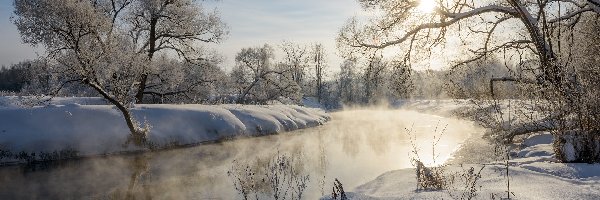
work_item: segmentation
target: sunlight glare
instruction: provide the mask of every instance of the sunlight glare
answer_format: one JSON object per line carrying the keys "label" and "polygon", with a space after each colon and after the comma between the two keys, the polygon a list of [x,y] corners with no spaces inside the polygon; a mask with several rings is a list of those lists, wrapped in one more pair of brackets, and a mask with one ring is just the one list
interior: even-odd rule
{"label": "sunlight glare", "polygon": [[432,13],[434,10],[436,6],[435,0],[420,0],[419,6],[417,8],[420,12],[427,13]]}

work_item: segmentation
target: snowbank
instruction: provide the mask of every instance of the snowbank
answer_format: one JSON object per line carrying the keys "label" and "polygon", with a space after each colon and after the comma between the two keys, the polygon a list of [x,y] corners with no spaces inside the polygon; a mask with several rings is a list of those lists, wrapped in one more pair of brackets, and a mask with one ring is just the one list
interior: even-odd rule
{"label": "snowbank", "polygon": [[394,106],[399,107],[405,109],[413,110],[425,113],[433,113],[439,115],[448,116],[452,116],[457,112],[466,110],[470,110],[476,107],[475,103],[470,100],[465,100],[453,99],[451,100],[399,100],[393,103]]}
{"label": "snowbank", "polygon": [[[468,189],[464,183],[465,175],[472,166],[477,171],[485,166],[480,173],[481,177],[475,186],[477,190],[475,199],[504,199],[508,198],[507,190],[510,190],[510,197],[516,199],[600,199],[600,164],[574,163],[562,163],[555,158],[553,143],[553,136],[547,132],[540,132],[536,134],[528,134],[518,139],[519,143],[514,144],[510,153],[511,157],[508,169],[509,179],[506,178],[506,166],[503,159],[497,160],[497,156],[488,142],[481,138],[471,138],[466,141],[459,150],[454,153],[454,160],[449,161],[445,169],[447,177],[454,175],[455,181],[446,190],[432,191],[417,190],[416,173],[414,168],[403,169],[387,172],[373,180],[355,188],[344,188],[349,199],[467,199]],[[521,118],[514,113],[527,115],[535,119],[544,119],[535,110],[534,103],[519,100],[476,103],[469,100],[408,100],[395,102],[395,106],[405,109],[445,116],[456,116],[469,119],[483,123],[507,123],[501,125],[517,127],[531,118]],[[493,111],[497,109],[502,110],[501,115]],[[323,200],[332,199],[331,196],[324,196]],[[510,181],[510,189],[506,186]]]}
{"label": "snowbank", "polygon": [[[543,133],[531,136],[523,141],[520,148],[514,150],[517,157],[509,161],[509,174],[511,198],[520,199],[600,199],[600,164],[574,163],[558,163],[553,154],[550,133]],[[455,174],[459,175],[453,184],[447,190],[431,191],[416,190],[416,179],[415,170],[411,168],[392,171],[382,174],[374,180],[353,189],[346,188],[353,192],[346,193],[350,199],[460,199],[465,193],[464,177],[460,176],[466,172],[470,167],[474,167],[477,171],[485,165],[481,172],[481,176],[476,185],[475,199],[489,199],[493,196],[498,199],[507,197],[507,180],[505,176],[506,169],[502,162],[494,162],[485,164],[453,164],[446,167],[446,175]],[[331,199],[330,195],[321,199]]]}
{"label": "snowbank", "polygon": [[318,99],[315,97],[303,97],[302,100],[302,105],[306,107],[313,108],[326,109],[326,105],[325,107],[322,103],[319,103]]}
{"label": "snowbank", "polygon": [[[80,156],[97,155],[139,150],[139,148],[124,145],[129,133],[126,125],[119,111],[108,105],[91,105],[67,104],[28,108],[0,107],[0,162],[14,161],[15,156],[21,152],[20,159],[29,159],[33,153],[37,153],[37,160],[41,156],[69,156],[74,153]],[[324,123],[329,120],[329,116],[322,110],[290,105],[276,105],[262,106],[240,105],[139,105],[131,109],[137,120],[148,123],[152,126],[149,136],[149,141],[158,148],[175,145],[186,145],[221,140],[241,136],[252,136],[270,134],[316,126]]]}
{"label": "snowbank", "polygon": [[54,98],[47,97],[25,96],[0,96],[0,108],[18,108],[41,102],[46,105],[65,105],[69,104],[92,105],[107,105],[108,103],[103,98],[99,97],[52,97]]}

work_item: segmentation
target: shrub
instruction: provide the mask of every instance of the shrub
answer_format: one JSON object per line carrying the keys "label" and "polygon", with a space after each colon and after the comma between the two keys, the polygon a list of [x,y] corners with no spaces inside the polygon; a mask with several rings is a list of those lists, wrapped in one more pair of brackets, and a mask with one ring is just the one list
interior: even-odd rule
{"label": "shrub", "polygon": [[414,166],[415,164],[416,170],[417,186],[417,190],[421,189],[428,190],[439,190],[446,189],[451,183],[450,179],[447,178],[444,173],[446,165],[435,167],[428,167],[423,164],[420,160],[414,159],[412,160]]}
{"label": "shrub", "polygon": [[234,161],[231,168],[228,172],[229,177],[232,179],[234,186],[243,199],[258,199],[263,196],[268,199],[301,199],[309,181],[309,175],[304,174],[303,162],[300,156],[291,156],[287,154],[282,154],[278,153],[267,160],[259,158],[253,161],[242,163],[238,161]]}
{"label": "shrub", "polygon": [[331,195],[333,200],[348,200],[348,199],[345,193],[342,183],[336,178],[334,181],[334,185],[332,189],[332,193]]}

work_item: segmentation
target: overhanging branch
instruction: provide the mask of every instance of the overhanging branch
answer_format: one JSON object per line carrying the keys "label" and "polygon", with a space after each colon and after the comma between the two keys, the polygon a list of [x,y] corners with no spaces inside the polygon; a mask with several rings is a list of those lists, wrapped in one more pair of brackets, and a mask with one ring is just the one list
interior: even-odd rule
{"label": "overhanging branch", "polygon": [[419,32],[426,29],[436,29],[450,26],[462,20],[475,16],[486,13],[501,13],[508,14],[514,17],[518,17],[518,12],[512,8],[495,5],[485,6],[486,7],[477,8],[467,12],[461,13],[450,13],[440,10],[436,11],[442,16],[445,17],[450,19],[450,20],[437,23],[428,23],[422,24],[411,30],[398,39],[380,44],[377,45],[373,44],[368,44],[358,41],[358,45],[349,45],[355,47],[361,47],[374,48],[379,49],[388,47],[393,45],[400,44]]}

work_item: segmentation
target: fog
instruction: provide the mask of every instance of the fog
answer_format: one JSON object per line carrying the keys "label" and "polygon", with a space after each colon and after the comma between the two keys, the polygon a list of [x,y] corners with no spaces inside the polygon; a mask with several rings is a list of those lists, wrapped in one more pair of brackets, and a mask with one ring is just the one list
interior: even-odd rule
{"label": "fog", "polygon": [[[418,148],[419,158],[427,165],[440,164],[447,160],[454,149],[471,134],[478,134],[482,130],[471,122],[408,111],[379,108],[357,108],[331,113],[333,119],[324,126],[263,137],[245,138],[214,144],[140,154],[102,157],[25,166],[0,167],[0,199],[204,199],[223,199],[242,198],[234,187],[233,176],[229,176],[227,172],[240,166],[263,167],[258,160],[268,160],[277,155],[289,155],[297,161],[299,173],[309,177],[304,195],[305,199],[316,199],[330,192],[334,178],[340,179],[347,191],[351,191],[354,187],[367,182],[388,171],[411,167],[410,159],[416,156],[411,153],[413,143]],[[435,147],[435,163],[432,155],[434,138],[441,138]],[[257,169],[256,172],[265,172],[265,169]],[[263,193],[258,195],[269,196]]]}

